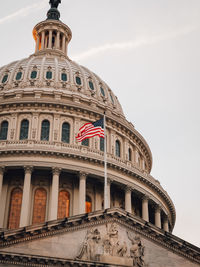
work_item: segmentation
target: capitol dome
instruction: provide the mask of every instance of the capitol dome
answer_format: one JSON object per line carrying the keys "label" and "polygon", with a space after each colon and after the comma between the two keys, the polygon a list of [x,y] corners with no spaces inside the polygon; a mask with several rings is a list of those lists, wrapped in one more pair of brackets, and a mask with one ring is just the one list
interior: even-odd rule
{"label": "capitol dome", "polygon": [[72,36],[71,30],[55,16],[55,9],[48,13],[48,18],[35,26],[33,30],[33,34],[36,44],[35,53],[24,59],[9,64],[0,68],[0,193],[1,197],[0,208],[0,228],[7,229],[15,229],[44,222],[97,211],[103,209],[104,165],[104,139],[97,137],[85,140],[79,144],[75,137],[83,124],[87,122],[93,122],[101,118],[106,112],[108,184],[107,188],[109,208],[120,208],[137,217],[167,232],[172,232],[175,222],[175,208],[172,201],[157,179],[153,178],[150,174],[152,166],[152,156],[149,146],[132,124],[126,120],[121,106],[117,98],[107,84],[91,71],[68,58],[67,48]]}

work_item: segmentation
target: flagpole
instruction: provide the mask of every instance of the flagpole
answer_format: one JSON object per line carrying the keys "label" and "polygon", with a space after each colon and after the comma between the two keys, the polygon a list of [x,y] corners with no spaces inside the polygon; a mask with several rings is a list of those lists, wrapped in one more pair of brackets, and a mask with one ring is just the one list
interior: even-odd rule
{"label": "flagpole", "polygon": [[104,209],[110,208],[108,206],[108,199],[107,184],[107,144],[106,140],[107,142],[106,135],[106,116],[104,111]]}

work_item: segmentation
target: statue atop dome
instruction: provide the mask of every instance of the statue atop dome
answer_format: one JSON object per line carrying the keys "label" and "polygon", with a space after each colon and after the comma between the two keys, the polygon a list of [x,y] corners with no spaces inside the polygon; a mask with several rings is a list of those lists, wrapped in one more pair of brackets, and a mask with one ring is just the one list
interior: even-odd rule
{"label": "statue atop dome", "polygon": [[57,9],[59,4],[61,3],[61,0],[50,0],[49,3],[51,6],[51,8],[56,8]]}
{"label": "statue atop dome", "polygon": [[58,8],[58,6],[61,2],[61,0],[50,0],[49,3],[51,7],[47,14],[47,19],[50,20],[59,20],[60,16],[60,13],[57,8]]}

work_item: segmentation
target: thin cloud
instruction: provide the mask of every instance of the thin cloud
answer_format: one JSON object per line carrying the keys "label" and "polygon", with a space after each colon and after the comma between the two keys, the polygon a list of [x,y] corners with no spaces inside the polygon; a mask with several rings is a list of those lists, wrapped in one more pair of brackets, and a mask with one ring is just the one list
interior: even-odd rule
{"label": "thin cloud", "polygon": [[10,21],[19,17],[26,16],[27,16],[34,11],[39,10],[40,10],[46,7],[47,3],[47,1],[45,0],[38,2],[32,5],[27,6],[23,8],[22,8],[15,12],[0,19],[0,24],[2,24],[6,22]]}
{"label": "thin cloud", "polygon": [[196,27],[187,27],[178,31],[160,35],[154,36],[139,37],[138,39],[132,41],[117,43],[110,43],[100,46],[91,48],[84,52],[72,56],[70,57],[77,61],[81,60],[85,60],[89,58],[105,52],[116,50],[120,50],[135,49],[144,46],[151,45],[164,41],[177,38],[178,37],[182,35],[185,35],[197,29]]}

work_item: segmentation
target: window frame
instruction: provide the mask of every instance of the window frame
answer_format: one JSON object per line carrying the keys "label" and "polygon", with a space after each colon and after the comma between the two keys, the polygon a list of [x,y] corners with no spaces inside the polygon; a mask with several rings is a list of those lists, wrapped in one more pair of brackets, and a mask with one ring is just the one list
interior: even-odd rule
{"label": "window frame", "polygon": [[[42,141],[49,141],[50,137],[50,121],[47,119],[43,119],[45,120],[42,120],[41,124],[41,128],[40,139]],[[42,136],[43,132],[43,126],[44,128],[43,124],[44,122],[48,122],[48,138],[46,138]],[[46,125],[45,127],[47,127]]]}
{"label": "window frame", "polygon": [[[71,127],[69,123],[68,122],[64,122],[62,123],[61,138],[61,142],[69,144],[70,142],[70,133]],[[68,141],[65,141],[63,137],[63,127],[64,125],[68,125]]]}
{"label": "window frame", "polygon": [[[8,139],[8,134],[9,122],[7,120],[3,120],[1,123],[0,128],[0,141],[4,141]],[[3,123],[7,123],[6,133],[6,137],[3,138],[2,136],[3,134],[2,129],[2,125]]]}
{"label": "window frame", "polygon": [[[21,121],[20,127],[19,140],[27,140],[29,136],[29,120],[28,119],[24,119],[22,120]],[[26,135],[25,137],[23,136],[22,135],[22,123],[25,123],[23,122],[28,122],[28,126],[26,126],[26,132],[27,130]],[[23,127],[25,128],[24,125]]]}

